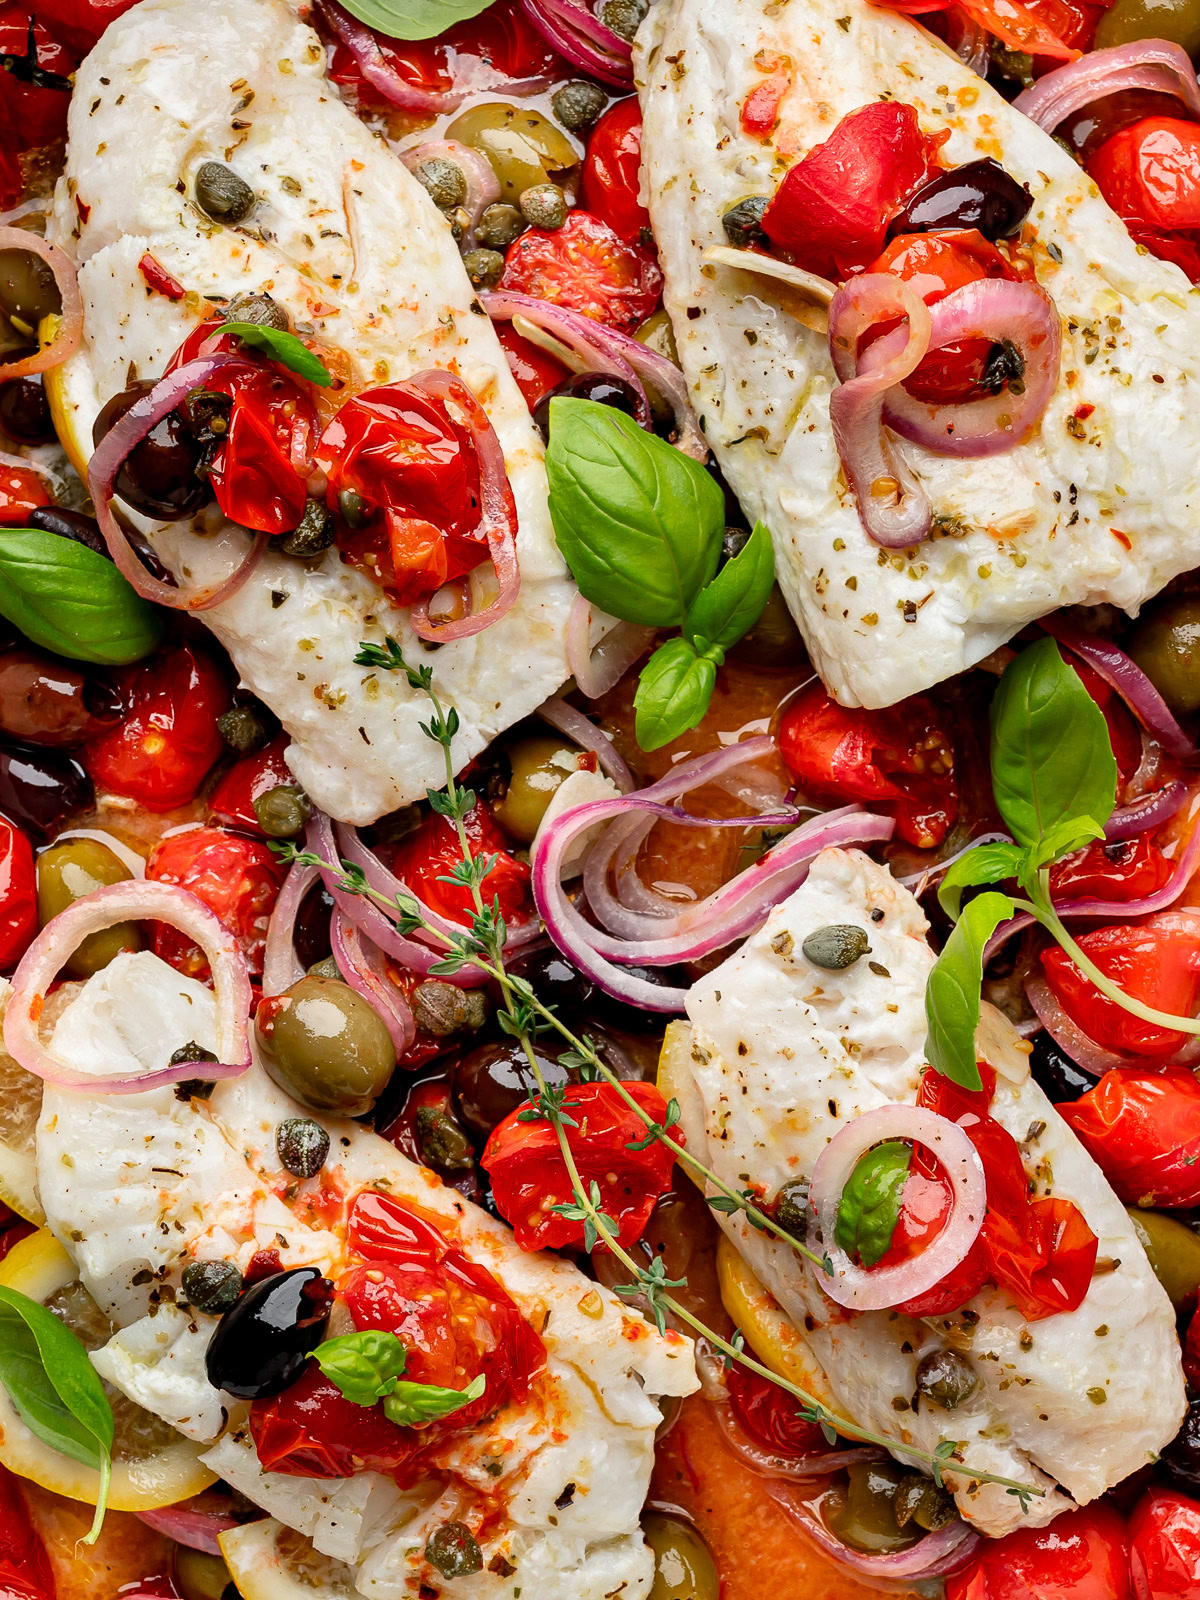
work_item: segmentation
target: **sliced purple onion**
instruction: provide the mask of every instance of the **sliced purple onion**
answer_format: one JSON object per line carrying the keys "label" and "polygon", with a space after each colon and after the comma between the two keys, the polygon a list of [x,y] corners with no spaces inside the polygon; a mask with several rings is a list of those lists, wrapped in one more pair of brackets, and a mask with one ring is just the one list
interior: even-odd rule
{"label": "sliced purple onion", "polygon": [[1139,90],[1173,95],[1180,99],[1193,118],[1200,119],[1200,92],[1195,69],[1186,51],[1179,44],[1160,39],[1139,39],[1123,45],[1091,51],[1077,60],[1047,73],[1014,100],[1014,108],[1022,112],[1046,132],[1051,134],[1060,124],[1101,97],[1128,90]]}
{"label": "sliced purple onion", "polygon": [[1133,802],[1114,810],[1105,826],[1105,841],[1114,842],[1138,836],[1165,823],[1178,813],[1189,794],[1188,785],[1179,779],[1162,788],[1143,795]]}
{"label": "sliced purple onion", "polygon": [[1060,618],[1053,616],[1041,620],[1041,626],[1065,648],[1085,662],[1111,687],[1116,691],[1141,725],[1156,738],[1166,753],[1189,762],[1197,758],[1197,747],[1181,728],[1155,686],[1138,665],[1119,647],[1111,642],[1082,632]]}
{"label": "sliced purple onion", "polygon": [[1044,977],[1032,972],[1025,980],[1025,993],[1041,1025],[1071,1060],[1085,1072],[1097,1079],[1109,1070],[1130,1065],[1132,1058],[1108,1050],[1096,1043],[1076,1025],[1054,995]]}
{"label": "sliced purple onion", "polygon": [[383,1021],[392,1040],[398,1059],[402,1059],[415,1040],[416,1026],[411,1008],[405,996],[391,980],[379,948],[363,935],[341,909],[337,907],[331,919],[331,940],[333,956],[346,982],[372,1005]]}
{"label": "sliced purple onion", "polygon": [[650,646],[657,630],[619,621],[594,648],[591,644],[591,624],[596,609],[581,595],[577,595],[568,618],[566,637],[567,662],[579,690],[587,699],[596,699],[607,693]]}
{"label": "sliced purple onion", "polygon": [[[816,1509],[788,1481],[768,1478],[764,1485],[767,1492],[784,1510],[798,1531],[839,1567],[869,1581],[894,1581],[906,1584],[945,1577],[961,1569],[973,1557],[984,1542],[980,1534],[959,1520],[928,1534],[909,1549],[888,1554],[867,1554],[851,1549],[833,1534]],[[953,1471],[953,1461],[946,1463],[946,1468]]]}
{"label": "sliced purple onion", "polygon": [[747,1466],[762,1476],[795,1481],[811,1481],[857,1465],[888,1460],[888,1452],[880,1447],[866,1446],[833,1449],[801,1456],[780,1454],[769,1450],[752,1440],[742,1427],[729,1404],[718,1401],[713,1404],[714,1414],[725,1442]]}
{"label": "sliced purple onion", "polygon": [[599,21],[584,0],[521,0],[522,8],[527,18],[547,42],[567,60],[611,87],[627,90],[633,85],[632,45]]}
{"label": "sliced purple onion", "polygon": [[61,298],[57,327],[50,341],[33,353],[12,361],[0,360],[0,378],[5,380],[40,373],[64,363],[78,348],[82,340],[84,315],[75,266],[65,252],[39,235],[23,228],[0,226],[0,250],[13,250],[31,253],[43,261],[52,273]]}
{"label": "sliced purple onion", "polygon": [[[134,1514],[148,1527],[187,1548],[215,1556],[222,1555],[217,1535],[241,1525],[240,1520],[229,1512],[207,1511],[196,1509],[193,1501],[185,1501]],[[122,1600],[129,1599],[122,1590]]]}
{"label": "sliced purple onion", "polygon": [[586,750],[593,752],[601,769],[623,793],[630,793],[636,785],[632,773],[609,736],[583,713],[558,696],[550,696],[537,710],[535,715]]}
{"label": "sliced purple onion", "polygon": [[281,993],[304,976],[304,970],[296,954],[294,942],[297,917],[305,897],[318,878],[318,870],[315,866],[293,863],[277,898],[269,920],[265,944],[262,990],[265,997]]}

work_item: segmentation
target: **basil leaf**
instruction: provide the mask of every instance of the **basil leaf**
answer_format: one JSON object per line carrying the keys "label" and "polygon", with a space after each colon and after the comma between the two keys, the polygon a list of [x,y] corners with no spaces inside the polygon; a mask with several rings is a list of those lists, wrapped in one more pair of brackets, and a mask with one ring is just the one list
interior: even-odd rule
{"label": "basil leaf", "polygon": [[724,498],[715,481],[700,465],[613,408],[587,400],[559,396],[550,406],[550,441],[546,457],[550,510],[558,545],[583,596],[614,616],[642,626],[681,627],[691,603],[716,572],[724,523]]}
{"label": "basil leaf", "polygon": [[990,890],[971,900],[964,908],[930,974],[926,991],[926,1012],[928,1031],[925,1048],[927,1060],[936,1070],[966,1089],[978,1089],[982,1086],[977,1064],[975,1034],[979,1023],[983,948],[999,924],[1014,914],[1013,901],[1006,895]]}
{"label": "basil leaf", "polygon": [[314,1350],[313,1354],[322,1372],[339,1390],[346,1399],[357,1405],[370,1406],[394,1389],[396,1382],[405,1370],[408,1351],[395,1333],[377,1329],[367,1329],[325,1341]]}
{"label": "basil leaf", "polygon": [[242,343],[266,355],[271,359],[310,382],[321,387],[329,387],[332,383],[332,376],[326,366],[291,332],[262,325],[237,321],[225,322],[215,329],[214,334],[231,333],[237,336]]}
{"label": "basil leaf", "polygon": [[709,706],[716,678],[716,661],[710,656],[700,655],[688,640],[677,637],[660,646],[642,669],[635,697],[635,736],[640,747],[647,752],[658,749],[700,721]]}
{"label": "basil leaf", "polygon": [[455,23],[475,17],[488,7],[492,0],[344,0],[346,10],[368,26],[389,37],[407,40],[427,39],[440,34]]}
{"label": "basil leaf", "polygon": [[1021,875],[1022,883],[1031,888],[1039,869],[1075,852],[1093,841],[1104,837],[1104,827],[1090,816],[1068,818],[1049,829],[1036,844],[1028,848]]}
{"label": "basil leaf", "polygon": [[938,890],[939,902],[951,920],[957,920],[961,911],[962,893],[966,887],[997,882],[1020,876],[1026,853],[1017,845],[1002,841],[978,846],[968,851],[952,864],[944,876]]}
{"label": "basil leaf", "polygon": [[774,581],[774,559],[770,533],[761,521],[756,524],[744,548],[720,569],[715,577],[699,593],[688,610],[683,630],[701,651],[710,644],[726,651],[742,637],[759,619]]}
{"label": "basil leaf", "polygon": [[157,646],[163,631],[160,613],[140,597],[110,561],[81,543],[38,529],[0,529],[0,612],[33,643],[65,657],[107,665],[122,665],[142,658]]}
{"label": "basil leaf", "polygon": [[400,1381],[384,1400],[384,1412],[389,1420],[400,1426],[410,1426],[434,1421],[451,1414],[480,1398],[484,1394],[485,1380],[481,1373],[462,1391],[411,1382]]}
{"label": "basil leaf", "polygon": [[904,1185],[909,1169],[912,1151],[908,1143],[892,1140],[876,1147],[860,1158],[841,1193],[835,1227],[835,1242],[850,1256],[857,1256],[864,1266],[873,1267],[888,1250],[899,1215]]}
{"label": "basil leaf", "polygon": [[1116,768],[1105,718],[1076,673],[1064,660],[1055,641],[1047,636],[1025,649],[1004,671],[991,710],[991,763],[993,787],[998,808],[1015,840],[1024,846],[1034,845],[1055,827],[1074,818],[1090,818],[1103,825],[1115,806]]}
{"label": "basil leaf", "polygon": [[24,1423],[44,1444],[99,1472],[100,1482],[92,1528],[83,1542],[94,1543],[103,1523],[110,1479],[114,1421],[110,1402],[80,1340],[54,1315],[37,1302],[10,1288],[0,1285],[0,1380]]}

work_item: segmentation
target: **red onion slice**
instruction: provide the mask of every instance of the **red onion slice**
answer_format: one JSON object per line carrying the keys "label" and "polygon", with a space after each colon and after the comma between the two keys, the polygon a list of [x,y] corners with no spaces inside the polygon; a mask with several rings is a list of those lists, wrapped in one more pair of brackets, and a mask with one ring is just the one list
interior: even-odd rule
{"label": "red onion slice", "polygon": [[474,243],[474,230],[484,209],[499,200],[501,192],[500,183],[491,164],[479,151],[453,140],[434,140],[403,150],[401,158],[410,172],[427,160],[441,158],[452,162],[462,171],[466,180],[466,194],[461,205],[471,218],[463,248],[470,248]]}
{"label": "red onion slice", "polygon": [[264,997],[281,993],[305,975],[295,951],[294,938],[297,917],[304,898],[317,880],[318,868],[293,862],[277,898],[269,920],[265,944],[262,989]]}
{"label": "red onion slice", "polygon": [[992,37],[978,22],[959,6],[952,6],[946,20],[946,41],[967,67],[982,78],[986,78],[990,63]]}
{"label": "red onion slice", "polygon": [[[221,1556],[218,1534],[241,1525],[239,1519],[228,1513],[195,1510],[190,1501],[178,1503],[135,1514],[145,1525],[185,1547],[215,1556]],[[131,1599],[122,1592],[122,1600]]]}
{"label": "red onion slice", "polygon": [[634,790],[635,783],[632,773],[609,736],[583,713],[558,696],[550,696],[534,713],[550,726],[585,749],[594,752],[601,769],[624,794]]}
{"label": "red onion slice", "polygon": [[1090,51],[1079,59],[1043,75],[1034,85],[1015,98],[1013,105],[1049,134],[1066,119],[1099,99],[1121,91],[1138,90],[1174,95],[1181,100],[1193,118],[1200,119],[1200,88],[1190,57],[1179,44],[1152,38],[1133,41],[1119,46]]}
{"label": "red onion slice", "polygon": [[66,253],[40,236],[22,228],[0,226],[0,249],[26,251],[38,257],[51,269],[62,300],[58,326],[50,342],[33,353],[13,362],[0,360],[0,379],[4,380],[41,373],[64,362],[73,355],[81,343],[83,327],[83,309],[75,267]]}
{"label": "red onion slice", "polygon": [[1096,1043],[1075,1024],[1055,997],[1044,977],[1031,973],[1025,980],[1025,993],[1041,1025],[1072,1061],[1088,1074],[1098,1078],[1111,1069],[1130,1065],[1133,1058],[1110,1051]]}
{"label": "red onion slice", "polygon": [[412,1045],[416,1032],[413,1013],[404,995],[391,980],[378,947],[371,943],[339,908],[335,910],[331,922],[331,939],[334,958],[347,983],[369,1003],[381,1017],[391,1037],[398,1059],[402,1059]]}
{"label": "red onion slice", "polygon": [[1114,810],[1105,826],[1104,835],[1106,841],[1113,842],[1135,837],[1163,824],[1177,814],[1188,796],[1188,785],[1181,780],[1177,780],[1160,789],[1143,795],[1129,804]]}
{"label": "red onion slice", "polygon": [[1196,744],[1185,734],[1156,688],[1139,666],[1119,647],[1109,641],[1082,632],[1060,618],[1052,616],[1041,620],[1041,626],[1065,648],[1087,663],[1111,687],[1116,691],[1142,726],[1154,735],[1167,753],[1183,760],[1194,760],[1198,754]]}
{"label": "red onion slice", "polygon": [[[987,1185],[980,1156],[962,1128],[933,1111],[905,1104],[889,1104],[865,1113],[843,1126],[817,1159],[811,1178],[810,1197],[826,1253],[834,1268],[831,1275],[812,1265],[810,1269],[819,1285],[836,1304],[857,1311],[887,1309],[935,1288],[966,1257],[981,1230],[987,1207]],[[934,1156],[953,1188],[952,1210],[941,1231],[918,1256],[889,1267],[862,1268],[835,1241],[836,1220],[842,1192],[860,1158],[881,1141],[896,1139],[912,1141]]]}
{"label": "red onion slice", "polygon": [[411,84],[388,62],[371,30],[352,16],[333,0],[314,0],[314,12],[324,25],[349,51],[363,79],[386,104],[417,115],[434,117],[457,109],[469,92],[466,88],[446,91],[424,90]]}
{"label": "red onion slice", "polygon": [[565,0],[521,0],[521,6],[527,18],[547,42],[568,61],[611,87],[629,90],[633,83],[631,44],[601,24],[583,3],[570,4]]}
{"label": "red onion slice", "polygon": [[984,1541],[980,1534],[959,1520],[929,1534],[907,1550],[885,1554],[868,1554],[853,1550],[836,1537],[821,1518],[819,1510],[805,1499],[787,1481],[767,1479],[764,1486],[767,1492],[784,1510],[798,1531],[839,1567],[869,1581],[903,1581],[906,1586],[914,1582],[941,1578],[959,1570],[974,1556]]}
{"label": "red onion slice", "polygon": [[619,621],[593,649],[590,639],[591,624],[595,609],[582,595],[577,595],[569,615],[565,638],[567,662],[579,690],[587,699],[596,699],[607,693],[648,648],[657,630]]}
{"label": "red onion slice", "polygon": [[[3,1028],[4,1045],[10,1055],[27,1071],[60,1088],[103,1094],[138,1093],[198,1076],[213,1080],[240,1075],[250,1066],[248,1021],[253,995],[245,961],[236,940],[207,906],[183,889],[163,882],[129,880],[99,888],[71,905],[54,917],[34,940],[15,971]],[[209,963],[215,988],[217,1045],[221,1060],[214,1063],[185,1062],[128,1078],[102,1077],[72,1071],[54,1058],[41,1042],[38,1025],[48,991],[64,964],[85,937],[124,921],[156,920],[178,930],[200,946]]]}

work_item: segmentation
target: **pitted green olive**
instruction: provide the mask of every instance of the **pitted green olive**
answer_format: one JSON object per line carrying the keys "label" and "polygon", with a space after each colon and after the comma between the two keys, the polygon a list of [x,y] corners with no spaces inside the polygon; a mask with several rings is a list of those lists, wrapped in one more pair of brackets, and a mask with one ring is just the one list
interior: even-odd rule
{"label": "pitted green olive", "polygon": [[476,149],[489,160],[501,185],[501,199],[515,206],[521,194],[533,186],[555,183],[572,195],[580,160],[570,140],[554,123],[537,111],[497,102],[474,106],[458,117],[446,131],[446,137]]}
{"label": "pitted green olive", "polygon": [[1148,609],[1138,623],[1127,645],[1128,652],[1147,675],[1176,715],[1188,715],[1200,710],[1200,596],[1175,595]]}
{"label": "pitted green olive", "polygon": [[1143,39],[1163,39],[1180,44],[1194,59],[1200,51],[1200,7],[1195,0],[1116,0],[1115,4],[1100,17],[1095,36],[1095,48],[1116,46]]}
{"label": "pitted green olive", "polygon": [[[100,841],[87,838],[72,838],[52,846],[40,855],[37,862],[38,921],[42,927],[73,903],[101,887],[130,879],[131,872],[115,853]],[[142,949],[142,938],[135,923],[125,922],[99,931],[85,938],[64,965],[73,977],[84,979],[103,969],[122,951],[136,951]]]}
{"label": "pitted green olive", "polygon": [[525,843],[532,841],[552,797],[566,777],[578,769],[578,750],[559,739],[544,737],[531,737],[511,745],[507,751],[511,765],[511,777],[506,794],[493,805],[493,815],[510,838]]}
{"label": "pitted green olive", "polygon": [[912,1517],[902,1528],[896,1520],[895,1495],[908,1475],[894,1463],[871,1463],[851,1466],[847,1471],[847,1485],[833,1488],[826,1497],[822,1509],[826,1523],[839,1538],[853,1549],[871,1553],[886,1553],[907,1548],[924,1536],[925,1529]]}
{"label": "pitted green olive", "polygon": [[174,1575],[176,1586],[185,1600],[223,1600],[227,1593],[237,1594],[228,1567],[222,1558],[177,1545],[174,1566]]}
{"label": "pitted green olive", "polygon": [[1200,1286],[1200,1236],[1182,1221],[1158,1211],[1127,1207],[1128,1214],[1153,1270],[1175,1307],[1180,1309],[1194,1299]]}
{"label": "pitted green olive", "polygon": [[385,1023],[372,1006],[348,985],[336,979],[305,976],[280,995],[267,998],[260,1005],[254,1023],[265,1066],[276,1082],[301,1104],[315,1111],[356,1117],[370,1110],[389,1080],[396,1064],[396,1053]]}
{"label": "pitted green olive", "polygon": [[19,331],[26,335],[33,335],[42,317],[61,310],[62,300],[52,270],[40,257],[27,250],[15,248],[0,250],[0,312],[20,325]]}
{"label": "pitted green olive", "polygon": [[644,1535],[655,1556],[655,1573],[649,1600],[718,1600],[720,1584],[713,1556],[698,1531],[683,1519],[651,1511],[643,1517],[642,1526]]}

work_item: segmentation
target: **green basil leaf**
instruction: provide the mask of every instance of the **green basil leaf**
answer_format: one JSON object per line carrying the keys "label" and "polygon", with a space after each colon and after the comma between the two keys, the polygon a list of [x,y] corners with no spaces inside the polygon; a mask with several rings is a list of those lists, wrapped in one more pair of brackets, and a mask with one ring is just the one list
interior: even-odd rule
{"label": "green basil leaf", "polygon": [[237,336],[242,343],[262,353],[299,376],[320,387],[329,387],[332,383],[332,376],[326,366],[292,333],[267,326],[231,320],[214,329],[214,334],[231,333]]}
{"label": "green basil leaf", "polygon": [[835,1242],[851,1257],[856,1255],[864,1266],[873,1267],[888,1250],[899,1215],[904,1185],[909,1169],[912,1151],[908,1143],[892,1140],[872,1149],[859,1159],[842,1192],[835,1227]]}
{"label": "green basil leaf", "polygon": [[770,533],[761,521],[756,524],[744,548],[720,569],[715,577],[703,588],[689,607],[684,625],[685,635],[690,639],[727,650],[747,633],[759,619],[774,582],[774,559]]}
{"label": "green basil leaf", "polygon": [[547,464],[550,510],[558,545],[583,596],[611,614],[642,626],[680,627],[692,602],[717,571],[724,521],[724,498],[715,481],[698,463],[637,425],[631,418],[607,405],[562,396],[551,402]]}
{"label": "green basil leaf", "polygon": [[377,1329],[368,1329],[324,1341],[312,1353],[321,1370],[348,1400],[360,1406],[370,1406],[392,1391],[406,1368],[408,1349],[395,1333]]}
{"label": "green basil leaf", "polygon": [[1081,817],[1106,823],[1115,805],[1116,768],[1105,718],[1074,669],[1065,662],[1055,641],[1047,636],[1024,650],[1005,670],[993,701],[991,716],[991,767],[996,804],[1018,844],[1033,846],[1059,824]]}
{"label": "green basil leaf", "polygon": [[163,633],[161,614],[138,594],[110,561],[79,542],[39,529],[0,529],[0,612],[33,643],[65,657],[107,665],[119,665],[138,660],[155,648]]}
{"label": "green basil leaf", "polygon": [[1031,845],[1025,853],[1026,858],[1020,876],[1025,887],[1031,887],[1040,869],[1104,836],[1104,827],[1091,816],[1066,818],[1048,830],[1035,845]]}
{"label": "green basil leaf", "polygon": [[361,21],[388,37],[406,40],[419,40],[437,36],[454,24],[478,16],[493,0],[344,0],[346,10]]}
{"label": "green basil leaf", "polygon": [[710,656],[700,655],[688,640],[678,637],[668,641],[656,650],[642,670],[634,700],[635,712],[635,736],[641,748],[648,752],[659,748],[699,722],[708,708],[715,683],[717,662]]}
{"label": "green basil leaf", "polygon": [[971,886],[997,882],[1019,877],[1026,853],[1017,845],[1002,841],[978,846],[962,855],[946,872],[938,889],[939,902],[951,920],[957,920],[960,914],[963,890]]}
{"label": "green basil leaf", "polygon": [[939,1072],[966,1089],[978,1089],[982,1086],[977,1063],[975,1038],[980,1016],[983,948],[999,924],[1014,914],[1013,901],[1006,895],[990,890],[969,901],[963,910],[929,976],[926,993],[927,1038],[925,1048],[927,1061]]}
{"label": "green basil leaf", "polygon": [[384,1412],[389,1420],[400,1426],[408,1426],[434,1421],[451,1414],[480,1398],[484,1394],[485,1380],[481,1373],[462,1391],[404,1381],[399,1382],[384,1400]]}
{"label": "green basil leaf", "polygon": [[0,1380],[24,1423],[44,1444],[99,1472],[100,1480],[93,1526],[83,1542],[94,1543],[104,1520],[110,1477],[114,1422],[111,1404],[80,1340],[54,1315],[37,1302],[10,1288],[0,1285]]}

